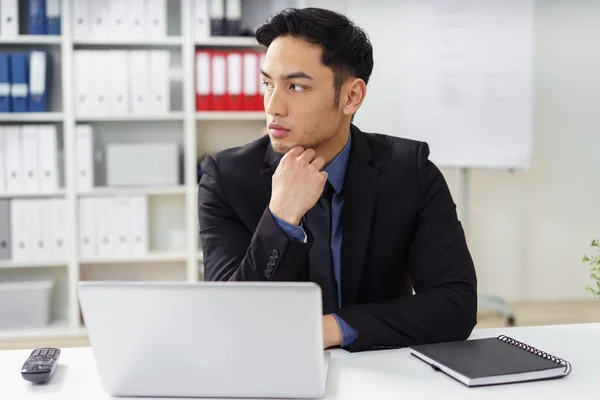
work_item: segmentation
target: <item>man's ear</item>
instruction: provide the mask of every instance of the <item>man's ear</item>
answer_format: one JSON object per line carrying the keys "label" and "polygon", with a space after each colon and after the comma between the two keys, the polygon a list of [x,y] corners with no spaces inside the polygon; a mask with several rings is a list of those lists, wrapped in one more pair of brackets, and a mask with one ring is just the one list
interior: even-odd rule
{"label": "man's ear", "polygon": [[342,106],[342,110],[345,115],[354,115],[358,110],[362,104],[365,98],[367,89],[366,84],[363,80],[359,78],[354,79],[350,80],[345,84],[342,92],[343,94],[341,100]]}

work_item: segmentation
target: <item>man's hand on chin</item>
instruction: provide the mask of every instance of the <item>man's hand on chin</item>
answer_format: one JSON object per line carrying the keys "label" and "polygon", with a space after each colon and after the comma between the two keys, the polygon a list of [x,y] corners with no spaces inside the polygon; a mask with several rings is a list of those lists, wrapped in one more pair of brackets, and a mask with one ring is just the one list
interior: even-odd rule
{"label": "man's hand on chin", "polygon": [[323,330],[324,348],[326,349],[330,347],[341,346],[342,344],[342,333],[336,319],[333,315],[329,314],[324,316],[323,317]]}

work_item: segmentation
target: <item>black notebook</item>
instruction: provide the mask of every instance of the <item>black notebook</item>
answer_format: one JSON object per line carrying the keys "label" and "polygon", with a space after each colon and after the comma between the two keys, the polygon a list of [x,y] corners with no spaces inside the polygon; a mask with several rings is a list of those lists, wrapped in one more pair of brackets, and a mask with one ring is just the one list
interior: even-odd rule
{"label": "black notebook", "polygon": [[411,346],[410,349],[412,355],[427,363],[436,370],[444,373],[470,387],[475,386],[511,383],[564,377],[571,373],[571,363],[551,355],[506,336],[502,335],[497,337],[463,341]]}

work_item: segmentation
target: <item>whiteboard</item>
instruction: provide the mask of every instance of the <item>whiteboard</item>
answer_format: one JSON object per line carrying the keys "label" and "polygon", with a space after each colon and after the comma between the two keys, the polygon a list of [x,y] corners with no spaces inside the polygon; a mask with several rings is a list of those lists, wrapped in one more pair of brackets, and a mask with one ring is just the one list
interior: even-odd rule
{"label": "whiteboard", "polygon": [[429,144],[432,159],[439,167],[529,169],[532,148],[533,76],[533,0],[403,0],[398,1],[376,0],[368,1],[348,0],[346,14],[367,31],[374,47],[374,68],[365,101],[355,117],[354,123],[364,131],[382,133],[424,141]]}

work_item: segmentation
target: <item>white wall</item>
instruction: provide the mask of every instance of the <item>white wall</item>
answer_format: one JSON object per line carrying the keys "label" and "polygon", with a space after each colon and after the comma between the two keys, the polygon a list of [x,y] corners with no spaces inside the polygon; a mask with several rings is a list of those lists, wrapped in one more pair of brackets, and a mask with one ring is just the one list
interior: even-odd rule
{"label": "white wall", "polygon": [[[534,68],[534,146],[531,170],[513,173],[485,170],[472,170],[468,239],[478,272],[481,293],[499,295],[510,301],[528,301],[591,298],[583,289],[590,281],[587,267],[580,260],[588,252],[591,239],[600,238],[600,72],[600,47],[597,42],[600,32],[600,1],[584,0],[537,0],[535,7]],[[393,79],[396,68],[380,67],[381,76],[377,75],[378,43],[387,48],[395,39],[389,35],[390,24],[402,22],[402,2],[382,0],[360,1],[334,1],[304,0],[301,6],[320,6],[346,13],[357,20],[379,21],[367,29],[374,46],[375,67],[370,86],[371,102],[377,102],[378,113],[399,112],[393,93],[385,97],[386,80]],[[456,202],[460,205],[459,171],[447,169],[443,171],[449,183]],[[369,131],[369,123],[363,121],[361,127]],[[403,60],[396,60],[400,70]]]}
{"label": "white wall", "polygon": [[[600,2],[585,0],[537,0],[536,7],[534,93],[534,148],[531,171],[512,173],[494,171],[474,171],[472,177],[470,225],[468,239],[479,275],[481,292],[497,294],[514,301],[589,298],[589,294],[581,289],[590,282],[588,270],[581,260],[593,238],[600,238],[600,73],[600,46],[596,43],[600,33]],[[455,199],[459,201],[458,175],[456,171],[444,171],[455,195]]]}

